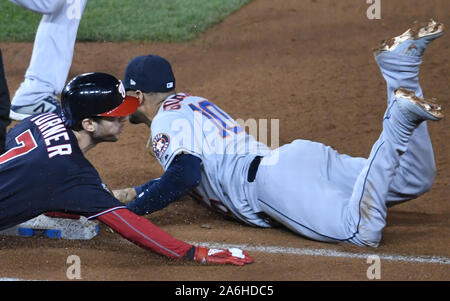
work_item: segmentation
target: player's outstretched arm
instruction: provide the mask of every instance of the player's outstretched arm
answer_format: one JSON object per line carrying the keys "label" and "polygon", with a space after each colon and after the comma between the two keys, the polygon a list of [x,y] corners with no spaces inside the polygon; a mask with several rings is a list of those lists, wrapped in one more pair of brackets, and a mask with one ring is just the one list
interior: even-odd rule
{"label": "player's outstretched arm", "polygon": [[139,216],[124,208],[120,208],[96,216],[97,219],[108,226],[128,240],[146,249],[168,257],[178,259],[183,258],[192,246],[192,245],[176,239],[153,224],[145,218]]}
{"label": "player's outstretched arm", "polygon": [[253,260],[246,252],[239,249],[217,250],[192,245],[175,238],[157,227],[145,218],[137,215],[125,208],[120,208],[95,216],[101,221],[128,240],[146,249],[171,258],[192,260],[203,263],[218,264],[230,264],[240,266],[254,262]]}
{"label": "player's outstretched arm", "polygon": [[143,185],[134,188],[137,197],[127,204],[127,208],[138,215],[145,215],[162,209],[166,207],[171,203],[179,199],[190,192],[194,188],[198,186],[201,180],[201,161],[198,157],[188,154],[180,154],[175,157],[170,165],[165,172],[160,178],[150,181]]}
{"label": "player's outstretched arm", "polygon": [[157,178],[149,181],[141,185],[134,187],[127,188],[115,190],[112,191],[113,195],[120,201],[125,204],[129,203],[142,193],[144,193],[156,182],[161,178]]}

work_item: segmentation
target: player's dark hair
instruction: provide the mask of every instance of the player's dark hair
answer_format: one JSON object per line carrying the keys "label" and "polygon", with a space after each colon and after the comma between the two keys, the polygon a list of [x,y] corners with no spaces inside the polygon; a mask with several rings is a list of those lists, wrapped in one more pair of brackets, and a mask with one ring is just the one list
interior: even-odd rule
{"label": "player's dark hair", "polygon": [[[83,130],[82,122],[84,119],[75,124],[74,126],[70,127],[73,130],[77,132]],[[85,117],[92,120],[95,122],[99,123],[101,119],[103,119],[106,117],[98,116],[95,116],[91,117]]]}

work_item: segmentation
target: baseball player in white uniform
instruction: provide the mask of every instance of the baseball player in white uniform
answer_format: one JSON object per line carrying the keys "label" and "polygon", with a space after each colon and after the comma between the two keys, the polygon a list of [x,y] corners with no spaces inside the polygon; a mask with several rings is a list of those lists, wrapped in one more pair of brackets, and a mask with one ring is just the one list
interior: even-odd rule
{"label": "baseball player in white uniform", "polygon": [[60,112],[60,104],[57,97],[61,92],[65,84],[71,65],[78,28],[87,0],[9,0],[12,2],[32,11],[43,15],[36,33],[31,60],[25,75],[24,80],[16,91],[11,103],[10,114],[10,118],[16,120],[22,120],[34,114],[46,112]]}
{"label": "baseball player in white uniform", "polygon": [[115,191],[115,195],[124,202],[129,202],[127,208],[142,215],[161,209],[193,189],[207,205],[252,226],[269,227],[278,223],[301,235],[324,242],[345,242],[363,246],[378,247],[386,222],[387,206],[415,198],[431,188],[435,175],[435,166],[432,148],[425,120],[439,121],[443,116],[442,109],[434,100],[423,99],[418,81],[418,74],[424,51],[429,43],[443,34],[443,25],[432,20],[425,23],[415,24],[403,34],[382,43],[375,52],[375,58],[387,83],[388,93],[388,106],[382,122],[383,129],[368,158],[356,158],[339,153],[329,146],[306,140],[296,140],[279,148],[272,150],[249,135],[224,111],[207,99],[182,93],[175,93],[175,79],[170,65],[165,59],[153,55],[136,57],[128,64],[124,79],[128,97],[137,97],[142,104],[129,120],[134,123],[145,122],[151,129],[151,137],[147,146],[152,150],[165,171],[161,177],[139,186]]}

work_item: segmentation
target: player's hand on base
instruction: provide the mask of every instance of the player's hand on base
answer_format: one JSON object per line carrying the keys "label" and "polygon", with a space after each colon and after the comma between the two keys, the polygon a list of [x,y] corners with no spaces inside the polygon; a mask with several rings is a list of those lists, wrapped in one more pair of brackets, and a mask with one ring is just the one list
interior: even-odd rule
{"label": "player's hand on base", "polygon": [[124,188],[126,189],[113,190],[112,192],[115,198],[116,198],[123,203],[126,204],[135,199],[137,195],[135,189],[133,188]]}
{"label": "player's hand on base", "polygon": [[194,260],[202,263],[223,264],[229,264],[241,266],[252,263],[254,260],[244,251],[240,249],[236,248],[232,248],[224,250],[218,249],[210,249],[203,247],[197,246],[195,251]]}

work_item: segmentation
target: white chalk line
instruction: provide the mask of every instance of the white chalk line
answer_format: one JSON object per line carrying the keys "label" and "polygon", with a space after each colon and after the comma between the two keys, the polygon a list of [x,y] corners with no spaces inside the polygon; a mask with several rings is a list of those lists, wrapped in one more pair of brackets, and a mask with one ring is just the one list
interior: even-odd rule
{"label": "white chalk line", "polygon": [[239,245],[231,244],[224,244],[213,242],[189,242],[190,244],[219,249],[238,248],[251,252],[258,252],[276,254],[286,254],[304,256],[315,256],[328,257],[357,259],[365,259],[365,260],[371,256],[377,256],[382,260],[397,262],[417,263],[450,265],[450,258],[439,256],[409,256],[390,254],[362,253],[356,253],[339,251],[327,249],[298,248],[274,246],[258,246],[243,244]]}
{"label": "white chalk line", "polygon": [[[313,256],[328,257],[357,259],[366,259],[372,256],[378,256],[381,260],[385,260],[395,262],[419,263],[432,264],[437,264],[450,265],[450,258],[439,256],[409,256],[389,254],[361,253],[357,253],[345,252],[327,249],[298,248],[274,246],[258,246],[243,244],[240,245],[236,244],[225,244],[214,242],[187,242],[193,245],[197,245],[206,247],[219,249],[238,248],[251,252],[258,252],[274,254],[284,254],[304,256]],[[16,278],[0,277],[0,281],[31,281],[22,279]]]}
{"label": "white chalk line", "polygon": [[29,280],[17,278],[1,277],[0,276],[0,281],[45,281],[43,280]]}

